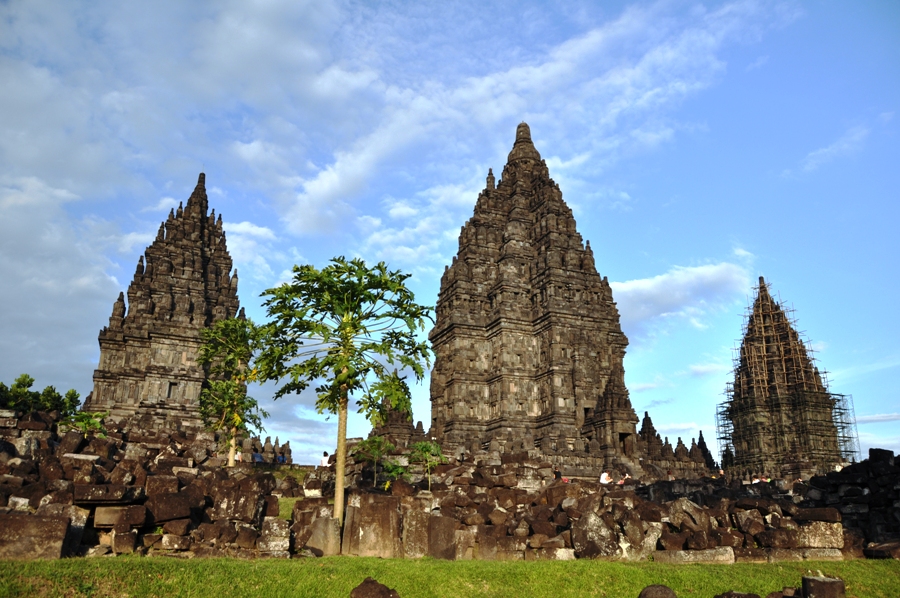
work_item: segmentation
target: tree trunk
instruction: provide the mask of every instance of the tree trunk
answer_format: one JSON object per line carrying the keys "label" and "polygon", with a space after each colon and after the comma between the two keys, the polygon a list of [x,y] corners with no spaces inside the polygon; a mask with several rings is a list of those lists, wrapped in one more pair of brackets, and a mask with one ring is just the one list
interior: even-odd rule
{"label": "tree trunk", "polygon": [[335,483],[335,495],[333,516],[339,520],[339,523],[342,527],[344,514],[344,484],[346,453],[346,435],[348,411],[348,400],[346,388],[342,388],[338,412],[338,432],[336,458]]}
{"label": "tree trunk", "polygon": [[237,429],[233,427],[231,431],[232,435],[229,445],[228,463],[228,467],[234,467],[235,465],[236,443]]}

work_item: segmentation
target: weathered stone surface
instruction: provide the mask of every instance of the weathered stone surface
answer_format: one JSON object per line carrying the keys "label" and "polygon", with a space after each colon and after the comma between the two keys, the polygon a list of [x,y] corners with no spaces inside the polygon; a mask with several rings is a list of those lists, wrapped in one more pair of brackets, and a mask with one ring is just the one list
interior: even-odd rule
{"label": "weathered stone surface", "polygon": [[153,242],[140,259],[128,292],[127,314],[124,293],[115,301],[109,323],[99,334],[100,362],[94,373],[94,388],[82,407],[88,411],[109,411],[111,420],[130,419],[146,430],[202,429],[199,411],[199,395],[207,374],[195,359],[201,342],[200,331],[216,321],[235,316],[238,312],[237,273],[231,274],[232,262],[226,246],[221,216],[209,215],[204,173],[200,174],[197,186],[184,207],[172,211]]}
{"label": "weathered stone surface", "polygon": [[417,499],[406,499],[411,502],[401,505],[402,524],[401,540],[404,558],[419,558],[428,555],[429,537],[429,522],[431,515]]}
{"label": "weathered stone surface", "polygon": [[[429,336],[436,356],[431,378],[432,422],[430,432],[448,452],[488,450],[509,453],[537,449],[559,461],[562,455],[578,456],[578,469],[594,472],[613,459],[638,475],[644,466],[656,461],[665,469],[703,471],[708,467],[696,450],[693,456],[682,446],[684,459],[676,459],[670,445],[667,453],[647,416],[639,436],[635,425],[639,422],[625,386],[623,360],[627,344],[608,280],[598,274],[590,245],[577,233],[574,217],[531,139],[529,125],[521,123],[499,182],[489,170],[485,188],[478,196],[473,215],[461,229],[458,254],[442,275],[435,325]],[[500,475],[473,479],[473,485],[511,487],[513,478],[506,472]]]}
{"label": "weathered stone surface", "polygon": [[456,532],[458,524],[456,520],[449,517],[435,516],[431,516],[428,523],[428,557],[452,560],[456,559]]}
{"label": "weathered stone surface", "polygon": [[190,508],[190,503],[186,495],[179,493],[166,493],[149,497],[145,505],[150,521],[156,523],[160,523],[176,519],[180,519],[189,518],[191,513]]}
{"label": "weathered stone surface", "polygon": [[844,545],[844,539],[843,528],[840,523],[830,523],[822,521],[814,521],[800,525],[798,532],[797,548],[832,548],[841,549]]}
{"label": "weathered stone surface", "polygon": [[619,549],[616,533],[602,518],[595,513],[591,512],[579,519],[572,527],[572,542],[576,555],[583,558],[608,557],[618,555]]}
{"label": "weathered stone surface", "polygon": [[403,553],[400,534],[401,530],[400,515],[400,498],[375,494],[364,494],[360,497],[358,521],[358,532],[359,538],[357,550],[358,556],[375,556],[383,558],[399,558]]}
{"label": "weathered stone surface", "polygon": [[42,506],[36,511],[36,515],[48,517],[67,517],[70,523],[63,548],[63,557],[72,556],[76,554],[81,543],[86,525],[90,516],[90,511],[73,505],[61,504],[47,504]]}
{"label": "weathered stone surface", "polygon": [[[246,525],[242,525],[239,529],[235,530],[235,534],[232,540],[238,547],[245,549],[255,549],[256,547],[259,535],[255,529]],[[233,525],[231,530],[234,530]]]}
{"label": "weathered stone surface", "polygon": [[[748,316],[736,366],[734,382],[728,388],[726,401],[722,407],[734,430],[727,441],[733,451],[733,467],[743,475],[774,473],[790,479],[832,470],[843,462],[833,410],[841,407],[841,395],[831,395],[810,356],[808,348],[796,331],[784,307],[772,297],[765,279],[760,276],[755,300]],[[840,432],[856,435],[854,427]]]}
{"label": "weathered stone surface", "polygon": [[282,552],[290,550],[290,526],[288,521],[277,517],[266,517],[263,522],[262,529],[257,544],[258,549],[263,552]]}
{"label": "weathered stone surface", "polygon": [[864,550],[864,555],[869,558],[880,559],[884,559],[891,558],[900,560],[900,541],[895,541],[891,542],[871,543]]}
{"label": "weathered stone surface", "polygon": [[178,492],[179,488],[179,482],[177,476],[163,475],[154,475],[147,478],[145,489],[147,496],[153,496],[158,494],[173,493]]}
{"label": "weathered stone surface", "polygon": [[671,563],[705,563],[730,564],[735,562],[735,555],[732,547],[719,547],[711,549],[692,551],[688,550],[676,551],[660,551],[654,554],[654,562]]}
{"label": "weathered stone surface", "polygon": [[163,526],[164,533],[180,536],[188,535],[187,534],[191,526],[191,519],[176,519],[175,520],[167,521]]}
{"label": "weathered stone surface", "polygon": [[70,524],[68,517],[41,516],[12,513],[8,514],[0,514],[0,559],[57,559],[62,557]]}
{"label": "weathered stone surface", "polygon": [[164,550],[182,551],[189,550],[191,545],[191,539],[187,536],[181,536],[170,534],[163,534],[160,544],[160,547]]}
{"label": "weathered stone surface", "polygon": [[339,520],[335,518],[316,518],[310,526],[312,533],[305,546],[314,552],[318,556],[332,556],[340,554],[341,548],[341,532]]}
{"label": "weathered stone surface", "polygon": [[112,534],[111,550],[116,554],[129,554],[134,552],[137,540],[137,530],[119,531],[114,530]]}
{"label": "weathered stone surface", "polygon": [[262,515],[265,504],[265,495],[250,491],[243,491],[238,488],[229,488],[221,490],[215,497],[215,502],[210,514],[211,519],[216,520],[226,519],[248,523],[258,523]]}
{"label": "weathered stone surface", "polygon": [[143,488],[123,485],[109,484],[82,484],[76,483],[74,486],[74,501],[78,504],[126,504],[136,502],[143,498],[144,494]]}
{"label": "weathered stone surface", "polygon": [[350,598],[400,598],[400,595],[394,590],[378,582],[371,577],[367,577],[362,583],[351,591]]}
{"label": "weathered stone surface", "polygon": [[834,578],[811,576],[802,578],[802,589],[804,598],[845,598],[845,585],[843,580]]}

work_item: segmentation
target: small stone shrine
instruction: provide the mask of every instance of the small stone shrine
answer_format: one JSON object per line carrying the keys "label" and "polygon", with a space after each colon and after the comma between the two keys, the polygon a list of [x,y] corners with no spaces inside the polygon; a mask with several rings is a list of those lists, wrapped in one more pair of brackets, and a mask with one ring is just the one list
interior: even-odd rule
{"label": "small stone shrine", "polygon": [[765,279],[760,276],[756,297],[747,317],[744,336],[734,363],[734,381],[726,390],[727,400],[718,407],[719,441],[733,453],[732,472],[745,477],[755,475],[774,475],[794,479],[827,472],[858,458],[858,444],[849,396],[829,392],[826,381],[815,364],[810,351],[797,332],[789,311],[772,297]]}
{"label": "small stone shrine", "polygon": [[199,430],[202,426],[199,411],[199,395],[207,374],[196,360],[201,342],[200,331],[216,321],[237,316],[239,307],[237,271],[232,274],[232,260],[227,250],[221,215],[209,214],[204,174],[200,173],[197,184],[186,205],[170,212],[167,220],[161,225],[156,239],[139,259],[134,278],[129,287],[127,305],[122,292],[114,304],[109,323],[99,334],[100,360],[93,377],[95,386],[82,407],[87,411],[109,411],[112,420],[127,420],[144,430]]}

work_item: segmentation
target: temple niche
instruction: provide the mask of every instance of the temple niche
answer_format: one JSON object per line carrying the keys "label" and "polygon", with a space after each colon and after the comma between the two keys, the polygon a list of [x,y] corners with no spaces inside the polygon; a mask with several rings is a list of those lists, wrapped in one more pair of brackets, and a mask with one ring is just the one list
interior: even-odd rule
{"label": "temple niche", "polygon": [[431,378],[432,421],[429,435],[439,441],[447,452],[509,451],[537,451],[566,466],[569,473],[596,476],[603,467],[660,477],[673,470],[683,476],[705,472],[704,459],[692,457],[679,439],[680,452],[660,440],[647,415],[640,435],[636,429],[638,420],[625,385],[623,361],[628,341],[621,329],[619,315],[608,280],[598,274],[591,248],[576,230],[575,220],[533,143],[528,125],[522,122],[499,182],[489,170],[485,187],[477,199],[473,215],[461,229],[458,254],[442,275],[434,327],[429,336],[436,356]]}
{"label": "temple niche", "polygon": [[768,283],[760,276],[756,297],[747,315],[744,336],[734,362],[734,380],[726,389],[726,400],[718,409],[719,440],[731,455],[727,464],[734,473],[746,477],[766,474],[790,478],[807,477],[829,471],[858,458],[858,446],[851,397],[829,392],[826,381],[811,357],[811,352],[796,330],[789,311],[771,296]]}
{"label": "temple niche", "polygon": [[94,385],[82,408],[87,411],[109,411],[111,420],[127,420],[132,426],[147,430],[175,430],[196,431],[202,427],[199,411],[199,394],[208,375],[196,360],[201,342],[200,331],[216,321],[237,316],[239,307],[237,271],[232,274],[232,261],[227,249],[221,216],[209,213],[203,173],[186,205],[171,211],[154,241],[139,259],[135,274],[127,292],[127,305],[122,292],[114,303],[109,323],[99,334],[100,362],[93,375]]}

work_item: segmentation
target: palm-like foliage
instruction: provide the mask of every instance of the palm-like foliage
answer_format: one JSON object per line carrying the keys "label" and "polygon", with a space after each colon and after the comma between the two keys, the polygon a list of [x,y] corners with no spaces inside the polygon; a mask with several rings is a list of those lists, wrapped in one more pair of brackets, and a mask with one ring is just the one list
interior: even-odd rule
{"label": "palm-like foliage", "polygon": [[302,391],[317,381],[317,410],[338,414],[338,435],[336,463],[335,517],[343,521],[346,421],[349,396],[353,395],[361,411],[373,424],[382,420],[387,406],[406,412],[411,410],[409,389],[404,378],[398,375],[393,366],[407,368],[420,381],[431,356],[427,343],[416,338],[417,332],[424,330],[426,319],[431,320],[431,308],[417,304],[414,295],[404,284],[409,275],[388,270],[383,261],[370,269],[362,259],[347,260],[340,256],[320,270],[310,265],[294,266],[292,281],[264,292],[268,316],[273,319],[265,326],[264,347],[256,361],[258,379],[283,381],[275,398]]}

